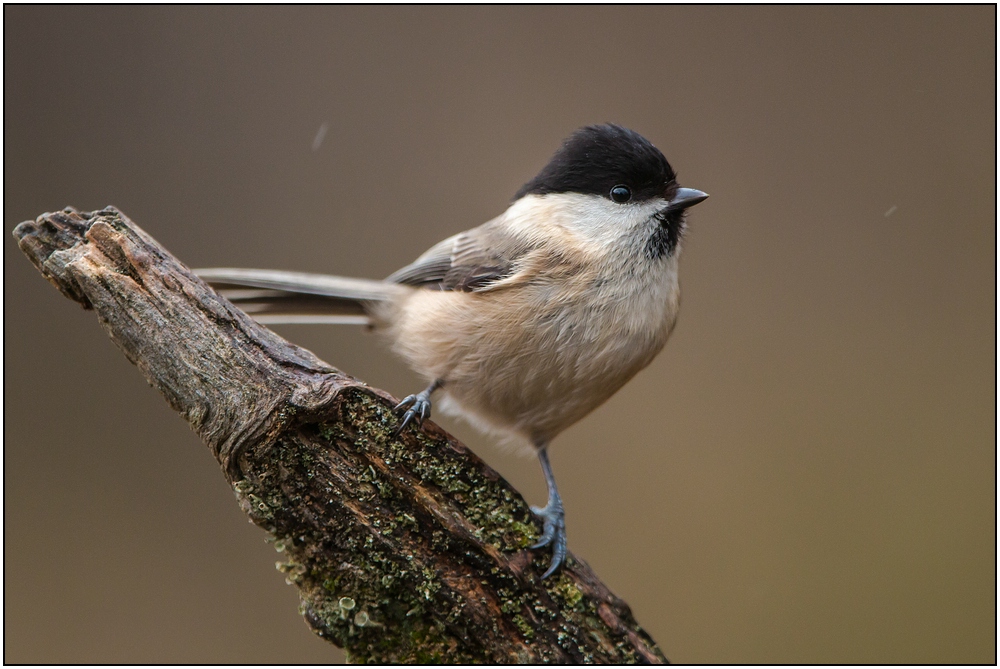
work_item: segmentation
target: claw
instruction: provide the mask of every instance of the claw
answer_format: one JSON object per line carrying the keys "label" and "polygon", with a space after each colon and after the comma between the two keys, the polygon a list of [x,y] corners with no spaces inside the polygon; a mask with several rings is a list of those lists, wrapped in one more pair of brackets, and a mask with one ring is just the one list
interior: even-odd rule
{"label": "claw", "polygon": [[564,514],[560,501],[556,499],[554,504],[551,500],[545,508],[531,507],[534,514],[543,520],[543,534],[535,544],[529,548],[536,549],[552,545],[552,554],[549,565],[541,578],[546,579],[558,569],[565,560],[567,549],[567,543],[565,527]]}
{"label": "claw", "polygon": [[[543,533],[537,542],[529,547],[532,549],[536,549],[545,547],[550,543],[555,535],[556,529],[555,524],[547,521],[545,521],[543,528]],[[531,507],[531,509],[536,515],[540,515],[541,509],[537,507]]]}
{"label": "claw", "polygon": [[565,559],[567,550],[567,542],[565,529],[558,532],[549,567],[543,574],[541,578],[543,580],[547,578],[557,570],[561,566]]}
{"label": "claw", "polygon": [[[404,413],[402,422],[397,429],[394,436],[398,437],[405,428],[412,420],[417,415],[412,406]],[[400,402],[393,410],[397,413],[399,410],[412,404],[416,405],[418,399],[416,395],[409,395]]]}
{"label": "claw", "polygon": [[414,421],[418,427],[429,416],[430,410],[430,402],[428,398],[424,398],[419,395],[410,395],[397,405],[394,410],[397,411],[405,407],[409,407],[403,415],[403,419],[400,425],[395,432],[395,436],[398,437],[408,424]]}
{"label": "claw", "polygon": [[402,408],[416,401],[417,398],[416,395],[411,394],[405,398],[398,404],[394,407],[393,411],[398,412]]}
{"label": "claw", "polygon": [[431,410],[430,394],[441,385],[441,381],[437,381],[419,394],[412,394],[403,399],[393,410],[397,412],[404,407],[409,407],[403,415],[402,422],[395,432],[395,437],[398,437],[408,424],[415,421],[415,425],[419,426],[430,416]]}

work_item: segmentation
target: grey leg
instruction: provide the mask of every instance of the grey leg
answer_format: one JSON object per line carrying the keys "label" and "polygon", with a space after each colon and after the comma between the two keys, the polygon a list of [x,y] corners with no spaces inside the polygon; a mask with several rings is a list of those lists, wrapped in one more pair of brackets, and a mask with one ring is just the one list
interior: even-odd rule
{"label": "grey leg", "polygon": [[548,500],[545,508],[531,507],[532,511],[543,520],[543,533],[538,542],[530,547],[534,549],[544,547],[552,543],[552,555],[548,569],[542,575],[543,580],[556,571],[565,560],[567,545],[563,507],[561,498],[558,492],[547,454],[547,444],[539,445],[538,456],[548,488]]}
{"label": "grey leg", "polygon": [[431,394],[445,383],[442,379],[436,380],[422,392],[414,395],[410,395],[405,398],[393,410],[398,411],[405,407],[409,407],[403,416],[403,420],[395,434],[397,437],[408,424],[415,419],[418,426],[430,415],[431,409]]}

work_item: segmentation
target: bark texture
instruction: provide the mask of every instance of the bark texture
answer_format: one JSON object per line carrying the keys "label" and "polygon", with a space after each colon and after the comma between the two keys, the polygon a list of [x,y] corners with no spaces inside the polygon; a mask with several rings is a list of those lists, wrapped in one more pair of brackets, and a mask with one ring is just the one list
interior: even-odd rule
{"label": "bark texture", "polygon": [[343,648],[354,662],[486,662],[665,663],[657,644],[637,625],[626,603],[610,592],[584,562],[572,556],[556,576],[540,581],[549,553],[527,550],[541,531],[524,500],[507,482],[458,441],[429,421],[419,430],[408,429],[397,439],[393,397],[345,374],[256,323],[216,293],[117,209],[85,213],[68,209],[19,224],[14,233],[20,247],[42,274],[66,296],[93,310],[116,345],[196,431],[217,458],[244,512],[274,538],[288,581],[299,587],[303,617],[317,634]]}

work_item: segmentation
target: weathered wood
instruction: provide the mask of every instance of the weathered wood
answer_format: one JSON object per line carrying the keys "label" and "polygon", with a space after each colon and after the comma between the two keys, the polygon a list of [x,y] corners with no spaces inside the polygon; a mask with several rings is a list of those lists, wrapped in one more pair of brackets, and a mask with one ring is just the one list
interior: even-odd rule
{"label": "weathered wood", "polygon": [[493,662],[658,663],[666,660],[651,638],[636,624],[627,605],[608,590],[586,564],[571,555],[560,573],[541,582],[548,555],[527,550],[541,530],[521,496],[472,452],[434,424],[393,437],[398,422],[392,397],[343,373],[256,323],[211,289],[118,210],[109,208],[88,214],[69,209],[20,224],[14,231],[18,244],[43,275],[66,296],[93,310],[113,341],[175,409],[184,416],[217,457],[242,508],[255,523],[273,535],[275,548],[286,556],[283,572],[299,588],[304,618],[316,633],[346,650],[355,662]]}

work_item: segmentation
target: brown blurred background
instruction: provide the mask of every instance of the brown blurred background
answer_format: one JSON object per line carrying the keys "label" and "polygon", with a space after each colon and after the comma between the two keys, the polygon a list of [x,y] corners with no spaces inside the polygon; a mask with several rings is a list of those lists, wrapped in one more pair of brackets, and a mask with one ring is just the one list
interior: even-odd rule
{"label": "brown blurred background", "polygon": [[[570,546],[619,593],[674,662],[996,662],[995,7],[307,8],[6,7],[4,11],[4,338],[4,660],[8,662],[336,662],[343,654],[308,632],[262,531],[246,522],[210,453],[109,341],[94,318],[55,292],[20,253],[8,233],[18,222],[69,205],[89,210],[114,203],[189,266],[231,265],[384,277],[442,238],[495,216],[573,128],[611,120],[641,131],[664,151],[686,185],[709,191],[712,199],[693,210],[682,265],[683,309],[666,351],[611,401],[555,441],[552,458],[567,508]],[[421,387],[418,380],[357,327],[284,326],[277,332],[354,375],[401,396]],[[538,463],[501,453],[469,427],[444,421],[536,504],[545,500]]]}

